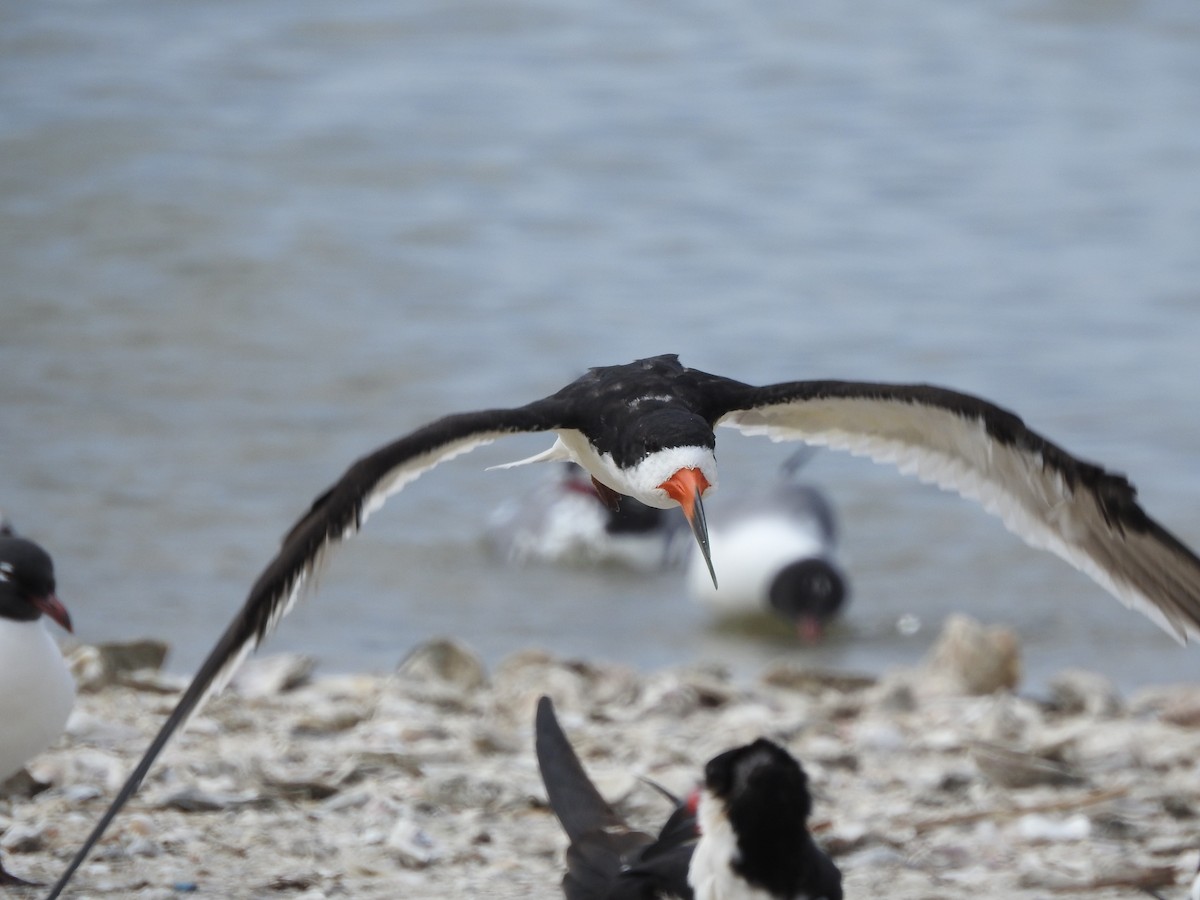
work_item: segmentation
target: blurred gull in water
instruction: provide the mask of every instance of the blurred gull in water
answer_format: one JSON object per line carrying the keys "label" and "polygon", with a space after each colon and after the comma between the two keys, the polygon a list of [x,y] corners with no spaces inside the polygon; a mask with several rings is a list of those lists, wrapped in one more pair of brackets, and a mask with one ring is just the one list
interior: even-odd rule
{"label": "blurred gull in water", "polygon": [[813,486],[794,483],[795,474],[812,453],[807,448],[787,459],[777,483],[755,495],[746,495],[719,509],[719,514],[713,515],[709,533],[714,561],[721,569],[721,582],[718,590],[709,578],[706,565],[697,552],[690,555],[687,572],[687,588],[692,599],[724,618],[756,618],[767,614],[787,620],[807,642],[820,638],[825,625],[840,613],[848,596],[848,582],[834,555],[838,528],[833,508],[824,494]]}
{"label": "blurred gull in water", "polygon": [[575,566],[616,566],[647,574],[677,565],[683,560],[689,538],[685,522],[677,510],[654,509],[631,497],[622,497],[616,507],[609,507],[599,495],[586,472],[572,462],[557,470],[555,475],[524,495],[506,499],[488,517],[484,539],[490,551],[501,560],[518,565],[536,563]]}

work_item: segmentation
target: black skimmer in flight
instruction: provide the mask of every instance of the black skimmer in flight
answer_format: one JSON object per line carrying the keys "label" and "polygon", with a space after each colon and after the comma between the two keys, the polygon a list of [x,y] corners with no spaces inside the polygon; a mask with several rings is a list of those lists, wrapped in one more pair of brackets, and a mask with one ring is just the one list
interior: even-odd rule
{"label": "black skimmer in flight", "polygon": [[673,354],[594,369],[557,392],[523,406],[448,415],[364,456],[318,498],[288,533],[155,738],[49,896],[56,897],[121,806],[129,799],[170,737],[208,694],[222,686],[246,654],[259,645],[288,611],[327,550],[355,534],[386,499],[435,465],[502,437],[520,433],[553,432],[557,439],[550,449],[522,462],[573,460],[589,472],[602,496],[630,496],[654,508],[682,507],[704,556],[711,562],[702,496],[717,484],[714,426],[725,425],[749,434],[839,448],[897,466],[903,471],[978,501],[1027,542],[1063,557],[1125,603],[1143,612],[1181,641],[1200,635],[1200,559],[1143,511],[1128,480],[1073,456],[1027,427],[1017,416],[982,399],[939,387],[808,380],[759,387],[684,367]]}
{"label": "black skimmer in flight", "polygon": [[720,507],[718,516],[713,517],[710,539],[713,556],[721,563],[721,589],[715,588],[698,553],[690,556],[686,576],[689,596],[722,618],[736,618],[775,615],[787,621],[805,641],[816,641],[826,625],[842,608],[848,592],[846,579],[835,557],[837,524],[833,508],[823,493],[813,486],[794,483],[791,479],[798,467],[794,459],[785,464],[782,478],[768,490],[737,499]]}
{"label": "black skimmer in flight", "polygon": [[[44,626],[42,616],[47,616],[70,632],[71,622],[66,609],[56,596],[53,566],[50,556],[35,542],[11,535],[11,526],[8,535],[0,536],[0,724],[0,783],[20,770],[28,760],[51,744],[61,734],[74,702],[74,683],[59,647]],[[0,862],[0,886],[30,884],[6,871]]]}
{"label": "black skimmer in flight", "polygon": [[536,753],[550,804],[570,840],[563,886],[567,900],[615,900],[619,898],[693,898],[703,900],[842,900],[841,875],[835,865],[816,845],[806,827],[812,803],[803,768],[786,750],[765,739],[721,753],[707,764],[697,805],[678,803],[657,837],[630,828],[595,789],[558,723],[550,699],[543,696],[538,705],[535,730]]}
{"label": "black skimmer in flight", "polygon": [[604,501],[587,472],[574,463],[565,463],[561,471],[523,496],[506,499],[488,517],[485,536],[490,551],[499,558],[513,564],[541,563],[574,566],[614,566],[640,572],[655,572],[680,562],[686,549],[681,532],[683,517],[676,518],[675,511],[648,506],[629,496],[614,504]]}

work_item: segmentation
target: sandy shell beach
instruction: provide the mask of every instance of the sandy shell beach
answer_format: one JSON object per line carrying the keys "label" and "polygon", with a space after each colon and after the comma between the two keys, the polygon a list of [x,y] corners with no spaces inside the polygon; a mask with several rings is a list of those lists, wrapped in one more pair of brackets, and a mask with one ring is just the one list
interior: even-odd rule
{"label": "sandy shell beach", "polygon": [[[1194,685],[1164,686],[1122,698],[1101,675],[1064,672],[1047,697],[1029,698],[1004,686],[1015,680],[1015,647],[1003,636],[993,681],[968,683],[989,632],[959,621],[924,667],[875,678],[777,666],[751,681],[735,681],[717,667],[666,670],[648,674],[532,650],[512,656],[490,673],[461,644],[439,641],[416,649],[395,674],[313,677],[305,659],[272,656],[252,661],[234,687],[214,699],[173,743],[72,884],[71,897],[371,898],[428,897],[558,897],[565,839],[546,804],[532,749],[532,710],[541,693],[554,697],[563,725],[599,786],[637,826],[656,827],[668,812],[666,801],[638,779],[644,776],[680,793],[690,788],[711,755],[764,734],[783,743],[804,763],[815,792],[814,832],[844,872],[846,897],[935,898],[1136,898],[1152,887],[1168,898],[1186,897],[1200,848],[1200,693]],[[172,706],[179,681],[153,672],[105,672],[90,647],[74,658],[84,686],[65,737],[33,762],[30,773],[49,786],[30,796],[18,786],[0,804],[0,845],[10,869],[26,878],[53,882]],[[954,641],[970,649],[971,666],[955,671]],[[13,889],[13,898],[42,896],[39,890]]]}

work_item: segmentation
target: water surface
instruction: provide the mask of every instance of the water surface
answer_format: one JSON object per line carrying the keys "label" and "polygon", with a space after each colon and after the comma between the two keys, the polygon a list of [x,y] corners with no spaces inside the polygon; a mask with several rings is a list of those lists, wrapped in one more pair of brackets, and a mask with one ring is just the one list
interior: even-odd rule
{"label": "water surface", "polygon": [[[56,555],[63,595],[85,640],[161,635],[173,642],[172,667],[190,670],[225,624],[292,521],[358,455],[445,412],[524,402],[555,390],[586,367],[675,351],[690,365],[757,383],[813,376],[936,382],[979,393],[1015,410],[1064,447],[1131,475],[1150,511],[1188,543],[1200,544],[1200,360],[1200,9],[1190,0],[1135,3],[873,2],[844,9],[789,3],[349,2],[18,2],[0,11],[0,402],[0,506]],[[1066,665],[1095,667],[1125,687],[1200,676],[1198,659],[1054,558],[1030,550],[972,505],[851,458],[822,454],[808,469],[840,507],[854,598],[842,632],[818,651],[715,632],[683,596],[678,576],[498,568],[479,548],[484,515],[539,473],[482,470],[539,450],[543,439],[506,441],[437,469],[378,513],[268,646],[316,653],[327,670],[387,668],[423,638],[451,633],[493,661],[526,645],[649,667],[710,658],[750,673],[779,657],[873,671],[919,659],[947,614],[958,609],[1019,630],[1032,686]],[[722,493],[769,481],[787,448],[721,434]],[[924,623],[912,637],[894,628],[904,613]]]}

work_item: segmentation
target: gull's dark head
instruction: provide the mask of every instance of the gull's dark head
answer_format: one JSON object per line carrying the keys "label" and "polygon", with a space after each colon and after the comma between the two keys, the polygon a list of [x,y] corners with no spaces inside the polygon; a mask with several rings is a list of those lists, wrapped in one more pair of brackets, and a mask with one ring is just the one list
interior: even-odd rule
{"label": "gull's dark head", "polygon": [[792,563],[782,569],[770,583],[768,598],[771,608],[794,625],[799,636],[809,642],[819,639],[826,623],[836,616],[844,603],[846,596],[845,580],[839,571],[829,561],[819,558],[806,558]]}
{"label": "gull's dark head", "polygon": [[55,594],[55,582],[53,564],[49,554],[34,542],[19,537],[5,536],[0,538],[0,617],[17,621],[35,621],[44,613],[67,630],[72,630],[69,614]]}

